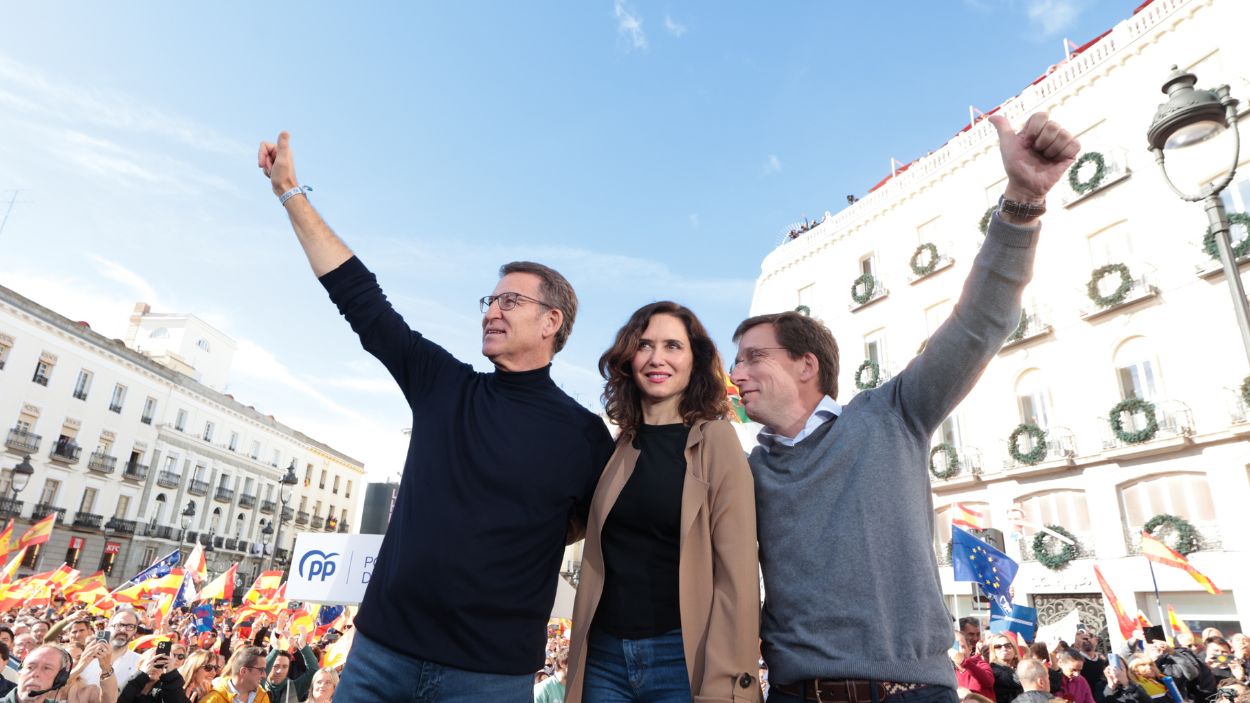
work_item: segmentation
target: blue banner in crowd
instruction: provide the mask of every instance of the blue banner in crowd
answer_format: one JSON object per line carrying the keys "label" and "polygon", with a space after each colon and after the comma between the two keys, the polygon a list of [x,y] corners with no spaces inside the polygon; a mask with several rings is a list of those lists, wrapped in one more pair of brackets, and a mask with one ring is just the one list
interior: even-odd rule
{"label": "blue banner in crowd", "polygon": [[195,628],[197,632],[212,632],[214,623],[213,614],[213,607],[206,603],[195,606],[192,612],[194,617]]}
{"label": "blue banner in crowd", "polygon": [[344,610],[345,606],[341,605],[323,605],[318,613],[316,626],[320,627],[328,625],[338,618]]}
{"label": "blue banner in crowd", "polygon": [[130,582],[136,584],[154,578],[162,577],[168,575],[172,570],[180,561],[181,555],[179,550],[175,549],[170,553],[159,559],[150,566],[140,572],[131,578]]}
{"label": "blue banner in crowd", "polygon": [[996,633],[1010,631],[1019,634],[1026,641],[1033,641],[1036,631],[1037,613],[1036,609],[1020,604],[1010,604],[1010,610],[1005,611],[1001,608],[996,600],[991,600],[990,605],[991,614],[989,627],[990,631]]}
{"label": "blue banner in crowd", "polygon": [[972,581],[978,584],[991,602],[996,602],[1005,613],[1011,609],[1010,587],[1019,566],[1005,554],[967,532],[957,527],[952,527],[952,562],[955,581]]}

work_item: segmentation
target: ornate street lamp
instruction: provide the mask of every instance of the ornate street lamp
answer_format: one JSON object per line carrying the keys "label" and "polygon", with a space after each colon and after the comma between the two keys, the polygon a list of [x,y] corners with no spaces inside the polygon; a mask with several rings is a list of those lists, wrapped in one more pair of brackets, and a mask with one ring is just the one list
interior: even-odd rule
{"label": "ornate street lamp", "polygon": [[34,469],[29,460],[30,456],[27,454],[20,463],[12,469],[11,480],[11,489],[13,492],[13,504],[16,505],[17,495],[25,489],[34,473]]}
{"label": "ornate street lamp", "polygon": [[295,459],[292,459],[284,475],[279,482],[279,495],[281,506],[277,519],[277,528],[275,534],[274,547],[269,559],[269,570],[273,570],[275,558],[280,545],[282,526],[285,519],[285,512],[287,505],[292,501],[294,486],[298,484],[298,479],[295,473]]}
{"label": "ornate street lamp", "polygon": [[184,543],[186,534],[190,527],[196,514],[195,501],[188,501],[187,506],[181,514],[181,531],[179,541],[180,546]]}
{"label": "ornate street lamp", "polygon": [[[1172,72],[1162,86],[1162,91],[1169,96],[1167,102],[1160,105],[1147,133],[1148,142],[1168,186],[1182,199],[1188,202],[1203,202],[1233,301],[1233,305],[1244,347],[1250,361],[1250,309],[1232,250],[1230,223],[1219,195],[1233,181],[1239,156],[1240,142],[1237,120],[1237,100],[1231,97],[1227,84],[1208,90],[1195,88],[1196,76],[1173,66]],[[1197,194],[1189,194],[1180,190],[1168,175],[1165,164],[1165,154],[1179,154],[1189,147],[1209,140],[1230,127],[1232,132],[1231,162],[1223,175],[1207,185]]]}

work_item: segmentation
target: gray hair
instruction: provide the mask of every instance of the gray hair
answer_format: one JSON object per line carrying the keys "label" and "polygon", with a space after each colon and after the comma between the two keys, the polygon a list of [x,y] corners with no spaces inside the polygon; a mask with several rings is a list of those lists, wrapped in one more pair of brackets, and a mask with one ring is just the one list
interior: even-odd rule
{"label": "gray hair", "polygon": [[542,264],[526,261],[514,261],[501,266],[499,272],[500,277],[513,273],[528,273],[541,278],[540,294],[546,304],[562,312],[562,324],[555,334],[553,353],[558,353],[563,349],[571,333],[578,309],[578,300],[574,289],[565,277],[557,271]]}

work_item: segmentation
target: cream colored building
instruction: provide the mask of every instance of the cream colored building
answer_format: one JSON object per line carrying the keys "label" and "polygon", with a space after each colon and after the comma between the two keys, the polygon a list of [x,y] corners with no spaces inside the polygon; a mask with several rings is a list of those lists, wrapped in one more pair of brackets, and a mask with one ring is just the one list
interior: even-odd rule
{"label": "cream colored building", "polygon": [[[1161,598],[1192,624],[1221,624],[1226,634],[1250,628],[1250,575],[1247,571],[1247,516],[1250,512],[1250,418],[1237,390],[1250,369],[1235,324],[1228,288],[1218,263],[1201,250],[1207,219],[1200,205],[1184,203],[1167,188],[1146,146],[1146,130],[1163,95],[1159,89],[1173,63],[1197,73],[1200,88],[1228,82],[1244,113],[1250,97],[1250,49],[1243,35],[1250,22],[1250,4],[1239,0],[1154,0],[1001,106],[1018,127],[1029,114],[1043,109],[1080,137],[1085,151],[1101,153],[1105,167],[1097,187],[1080,194],[1064,179],[1050,196],[1032,282],[1024,298],[1029,321],[1003,349],[933,442],[955,446],[959,471],[949,479],[932,478],[938,553],[945,564],[951,506],[958,502],[986,513],[991,525],[1007,534],[1007,552],[1023,562],[1015,584],[1017,601],[1037,606],[1044,624],[1079,608],[1087,624],[1119,635],[1113,620],[1108,622],[1092,567],[1096,562],[1130,613],[1137,608],[1159,623],[1148,563],[1138,553],[1141,527],[1155,515],[1179,515],[1195,527],[1201,547],[1189,559],[1225,592],[1208,596],[1184,571],[1156,567]],[[856,375],[864,360],[877,361],[883,378],[899,372],[951,310],[982,237],[978,224],[1003,191],[1004,177],[993,126],[981,119],[858,201],[777,247],[764,259],[751,314],[806,308],[830,327],[841,346],[840,402],[856,393]],[[1131,396],[1153,402],[1159,427],[1152,439],[1131,444],[1113,436],[1108,417],[1113,406]],[[1081,555],[1059,571],[1046,568],[1033,557],[1034,525],[1060,525],[1075,536]],[[1131,282],[1122,302],[1100,308],[1086,292],[1094,268],[1125,263]],[[1006,440],[1024,422],[1046,429],[1045,456],[1033,465],[1010,457]],[[1250,150],[1242,149],[1241,172],[1225,194],[1230,213],[1250,211]],[[969,583],[955,583],[944,566],[942,587],[959,616],[972,609]],[[1208,180],[1227,167],[1232,142],[1227,132],[1211,145]],[[935,244],[939,258],[931,274],[914,274],[910,261],[923,243]],[[879,282],[871,294],[860,284],[861,305],[852,300],[852,284],[867,271]],[[1121,280],[1115,270],[1096,284],[1100,296],[1111,297]],[[1121,414],[1126,432],[1146,427],[1144,412]],[[1098,169],[1091,156],[1077,173],[1077,182],[1089,185]],[[1034,445],[1022,436],[1016,454],[1027,455]],[[933,455],[939,470],[947,467],[944,448]],[[915,257],[923,272],[928,250]],[[1234,240],[1246,237],[1245,228],[1234,228]]]}
{"label": "cream colored building", "polygon": [[[206,545],[210,574],[240,562],[239,579],[246,585],[275,555],[281,568],[298,531],[351,531],[363,493],[363,464],[221,392],[226,385],[235,342],[192,315],[153,314],[145,304],[136,306],[126,341],[109,339],[0,285],[0,420],[5,440],[0,457],[0,517],[17,517],[16,533],[50,512],[59,515],[51,540],[28,558],[22,573],[55,568],[66,560],[86,574],[105,568],[114,586],[177,547],[186,551],[197,540]],[[277,528],[282,506],[278,480],[293,466],[296,478],[276,552],[265,527]],[[11,471],[28,454],[35,471],[28,484],[14,499]]]}

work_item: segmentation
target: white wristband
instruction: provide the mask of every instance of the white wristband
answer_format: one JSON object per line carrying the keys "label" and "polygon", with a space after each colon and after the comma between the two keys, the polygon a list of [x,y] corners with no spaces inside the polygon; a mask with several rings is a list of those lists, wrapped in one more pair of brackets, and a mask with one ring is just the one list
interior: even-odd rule
{"label": "white wristband", "polygon": [[297,195],[304,195],[307,197],[306,192],[310,192],[314,189],[310,186],[298,186],[285,192],[279,197],[280,201],[280,205],[284,205],[291,198]]}

